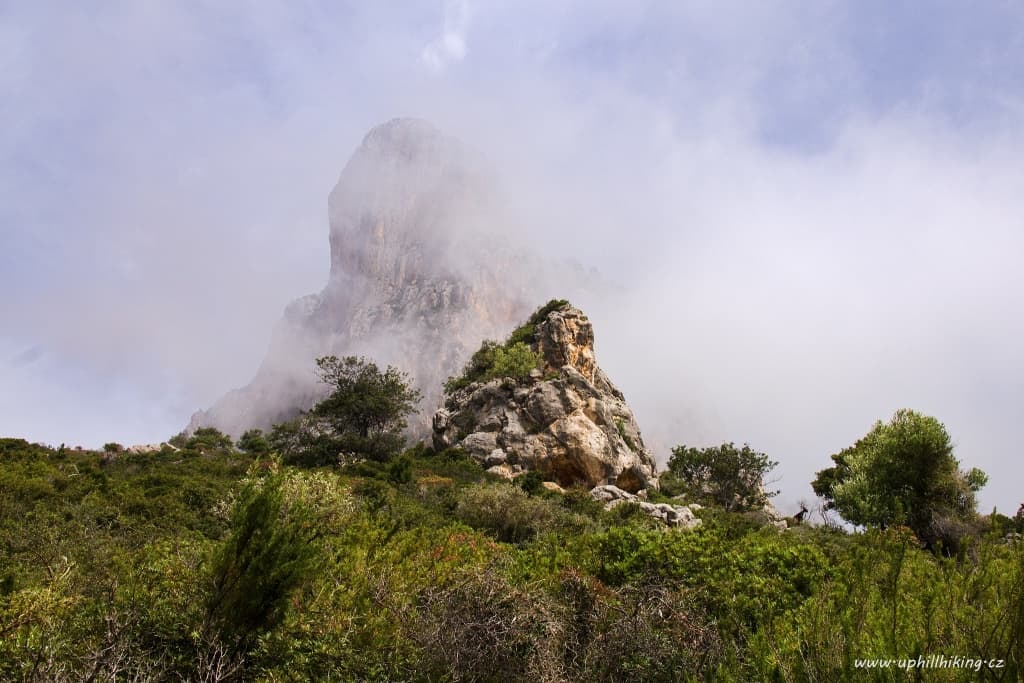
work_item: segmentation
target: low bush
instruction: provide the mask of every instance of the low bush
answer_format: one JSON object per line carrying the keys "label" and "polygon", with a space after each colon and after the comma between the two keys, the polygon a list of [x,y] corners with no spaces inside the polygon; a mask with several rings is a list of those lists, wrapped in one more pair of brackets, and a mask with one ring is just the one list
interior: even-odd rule
{"label": "low bush", "polygon": [[473,485],[462,491],[458,504],[454,511],[456,518],[473,528],[489,532],[498,540],[507,543],[521,543],[532,539],[545,531],[562,531],[583,530],[592,525],[588,519],[565,509],[556,501],[539,497],[531,497],[522,489],[503,483]]}

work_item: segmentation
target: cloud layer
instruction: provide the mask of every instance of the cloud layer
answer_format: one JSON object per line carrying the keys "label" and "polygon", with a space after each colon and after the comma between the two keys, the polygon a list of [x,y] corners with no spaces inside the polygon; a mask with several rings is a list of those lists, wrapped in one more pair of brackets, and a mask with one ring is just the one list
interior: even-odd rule
{"label": "cloud layer", "polygon": [[420,116],[469,141],[491,159],[522,219],[518,238],[546,251],[567,253],[621,286],[617,299],[580,303],[595,320],[599,359],[626,394],[663,459],[670,445],[746,441],[779,461],[784,505],[809,496],[808,480],[837,452],[904,405],[935,415],[948,424],[963,462],[994,474],[981,502],[1012,511],[1018,503],[1015,426],[1024,403],[1021,254],[1024,183],[1020,174],[1024,16],[1013,5],[937,6],[928,14],[893,3],[579,3],[406,3],[400,11],[365,3],[251,2],[243,12],[208,1],[81,9],[73,4],[23,3],[0,12],[0,432],[54,442],[156,441],[181,428],[192,411],[250,378],[285,302],[323,286],[328,268],[326,197],[348,155],[370,126],[397,115]]}

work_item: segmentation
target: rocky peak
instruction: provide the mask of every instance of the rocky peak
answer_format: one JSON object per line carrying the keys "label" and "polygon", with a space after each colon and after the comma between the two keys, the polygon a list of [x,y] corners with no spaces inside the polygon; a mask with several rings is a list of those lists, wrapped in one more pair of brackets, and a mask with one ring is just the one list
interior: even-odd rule
{"label": "rocky peak", "polygon": [[551,311],[543,321],[536,326],[534,348],[540,354],[547,370],[558,370],[566,366],[572,366],[590,382],[594,382],[597,368],[594,352],[594,335],[592,325],[587,317],[578,309],[568,305]]}
{"label": "rocky peak", "polygon": [[593,326],[583,312],[565,302],[555,301],[539,310],[512,338],[526,337],[540,365],[524,378],[502,377],[472,382],[451,392],[444,408],[433,415],[434,448],[460,447],[494,472],[511,477],[528,470],[535,470],[562,486],[613,484],[633,493],[655,482],[655,464],[642,439],[634,414],[595,360]]}
{"label": "rocky peak", "polygon": [[493,175],[475,151],[425,122],[413,119],[395,119],[370,130],[349,160],[328,200],[331,270],[324,290],[292,302],[275,330],[267,356],[251,384],[226,395],[209,410],[195,413],[188,430],[211,425],[237,437],[245,430],[289,419],[310,406],[324,393],[314,374],[314,358],[325,355],[367,355],[382,365],[391,364],[409,372],[423,393],[427,412],[411,425],[414,432],[429,435],[429,412],[440,403],[443,378],[454,373],[480,338],[498,335],[528,311],[527,301],[534,299],[545,268],[536,256],[510,246],[501,233],[507,233],[507,210],[498,200]]}

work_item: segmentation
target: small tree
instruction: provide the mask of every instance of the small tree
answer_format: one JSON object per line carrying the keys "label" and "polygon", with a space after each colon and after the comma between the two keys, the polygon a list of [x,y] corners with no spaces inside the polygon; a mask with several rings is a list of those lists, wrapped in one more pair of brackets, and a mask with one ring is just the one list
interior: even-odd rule
{"label": "small tree", "polygon": [[493,363],[492,367],[487,375],[487,379],[506,377],[522,380],[528,378],[531,371],[538,367],[539,361],[538,355],[524,342],[516,342],[510,345],[498,347],[494,350]]}
{"label": "small tree", "polygon": [[375,363],[364,358],[328,356],[316,359],[320,380],[333,388],[329,396],[315,406],[309,414],[307,427],[319,439],[333,442],[330,446],[384,462],[394,456],[401,448],[404,442],[402,435],[408,415],[416,412],[416,405],[423,394],[412,386],[409,375],[390,365],[383,373]]}
{"label": "small tree", "polygon": [[728,511],[742,511],[764,507],[770,497],[778,493],[764,490],[764,476],[779,464],[769,459],[765,454],[754,451],[747,443],[737,449],[733,443],[724,443],[720,446],[700,449],[682,445],[673,449],[667,468],[672,476],[690,495],[720,506]]}
{"label": "small tree", "polygon": [[266,455],[270,450],[270,446],[265,435],[261,429],[250,429],[243,433],[237,444],[238,449],[251,455]]}
{"label": "small tree", "polygon": [[212,427],[200,427],[188,438],[184,445],[185,449],[203,452],[218,450],[228,450],[232,448],[233,444],[231,437]]}
{"label": "small tree", "polygon": [[835,509],[848,521],[857,525],[886,525],[904,523],[928,544],[941,540],[948,545],[963,528],[962,523],[975,518],[975,493],[987,482],[987,476],[978,468],[961,473],[948,432],[937,419],[903,408],[887,423],[878,421],[869,433],[852,446],[831,457],[835,465],[819,472],[812,485],[816,494],[825,499],[827,509]]}
{"label": "small tree", "polygon": [[306,577],[314,551],[312,543],[315,528],[307,508],[293,501],[286,501],[280,474],[275,473],[264,480],[250,482],[242,492],[232,512],[230,534],[214,551],[210,565],[210,581],[205,632],[208,638],[211,630],[239,656],[252,647],[259,637],[277,625],[283,617],[292,593]]}

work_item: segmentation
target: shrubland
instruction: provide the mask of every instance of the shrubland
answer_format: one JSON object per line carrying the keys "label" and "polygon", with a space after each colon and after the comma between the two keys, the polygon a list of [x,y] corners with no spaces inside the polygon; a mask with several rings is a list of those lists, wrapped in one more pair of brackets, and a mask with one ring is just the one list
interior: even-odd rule
{"label": "shrubland", "polygon": [[[318,366],[333,389],[327,399],[294,422],[232,438],[210,428],[176,436],[156,450],[140,453],[111,442],[102,451],[72,450],[0,438],[0,681],[184,680],[189,681],[666,681],[1021,680],[1024,667],[1024,518],[976,514],[973,495],[984,475],[960,469],[941,423],[905,410],[838,455],[813,483],[829,507],[857,526],[802,524],[779,530],[754,513],[771,495],[763,479],[776,463],[750,447],[676,448],[655,500],[700,500],[698,529],[666,528],[631,502],[607,510],[582,487],[551,493],[534,472],[511,482],[486,472],[461,450],[402,445],[401,426],[417,398],[404,373],[357,358],[331,359]],[[974,657],[992,663],[978,672],[971,668],[859,670],[858,659],[914,659],[931,655]],[[513,346],[532,334],[529,322],[507,342]]]}

